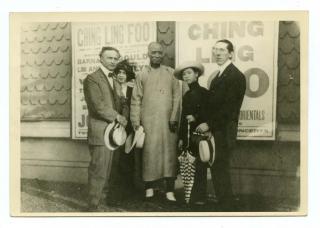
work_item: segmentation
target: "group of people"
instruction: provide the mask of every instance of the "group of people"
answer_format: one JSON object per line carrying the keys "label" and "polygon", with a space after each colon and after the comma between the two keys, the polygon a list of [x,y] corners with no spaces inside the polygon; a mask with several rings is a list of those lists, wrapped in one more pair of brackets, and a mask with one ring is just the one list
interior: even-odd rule
{"label": "group of people", "polygon": [[[165,51],[159,42],[151,42],[148,47],[148,56],[151,63],[135,75],[133,67],[127,59],[119,62],[120,52],[114,47],[103,47],[100,53],[100,68],[85,78],[84,83],[84,94],[88,109],[88,141],[91,158],[88,170],[88,211],[97,211],[100,203],[104,200],[108,193],[110,174],[113,166],[131,167],[126,162],[132,163],[134,150],[128,154],[124,153],[124,146],[112,151],[106,147],[104,141],[104,132],[108,125],[115,121],[125,128],[128,133],[136,131],[143,126],[145,137],[142,152],[142,178],[144,185],[144,196],[146,201],[154,198],[156,181],[165,180],[165,200],[171,203],[176,202],[174,190],[177,173],[179,153],[188,146],[191,151],[196,158],[196,166],[195,179],[190,202],[194,204],[205,204],[207,192],[207,168],[210,168],[216,196],[220,205],[228,205],[233,198],[229,170],[229,162],[231,153],[235,145],[239,114],[246,88],[245,76],[232,64],[233,44],[227,40],[219,40],[214,45],[213,52],[219,71],[212,81],[208,89],[200,86],[197,79],[205,72],[202,64],[197,62],[186,62],[174,69],[162,64]],[[199,158],[198,145],[194,142],[187,143],[187,138],[193,131],[214,138],[215,144],[215,159],[213,164],[209,166]],[[133,169],[123,176],[126,184],[133,184]],[[182,96],[179,80],[188,85],[189,90]],[[120,156],[120,159],[115,161],[114,156]]]}

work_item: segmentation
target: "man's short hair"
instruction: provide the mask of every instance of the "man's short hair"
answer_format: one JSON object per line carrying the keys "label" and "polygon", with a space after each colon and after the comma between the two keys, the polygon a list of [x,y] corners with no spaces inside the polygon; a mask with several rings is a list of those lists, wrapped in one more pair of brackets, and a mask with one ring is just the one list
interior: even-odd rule
{"label": "man's short hair", "polygon": [[234,48],[232,42],[226,39],[221,39],[223,40],[219,40],[215,43],[217,43],[221,42],[227,44],[227,50],[230,52],[228,53],[234,52]]}
{"label": "man's short hair", "polygon": [[159,42],[151,42],[150,44],[149,42],[148,48],[148,52],[150,50],[151,46],[155,45],[159,45],[163,50],[163,45]]}
{"label": "man's short hair", "polygon": [[100,59],[101,58],[103,53],[106,51],[113,51],[117,52],[119,57],[121,56],[119,50],[113,47],[109,46],[105,46],[103,47],[102,48],[99,54]]}

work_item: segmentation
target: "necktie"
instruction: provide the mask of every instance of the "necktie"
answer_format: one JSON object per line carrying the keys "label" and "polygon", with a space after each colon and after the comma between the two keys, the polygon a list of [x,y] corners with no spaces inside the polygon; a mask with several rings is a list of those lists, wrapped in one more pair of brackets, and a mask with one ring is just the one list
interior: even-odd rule
{"label": "necktie", "polygon": [[113,78],[114,74],[115,73],[111,72],[108,74],[108,78],[109,77]]}
{"label": "necktie", "polygon": [[214,87],[217,82],[218,80],[219,82],[220,73],[220,69],[218,72],[211,82],[209,89],[209,90],[213,90]]}
{"label": "necktie", "polygon": [[216,76],[216,78],[220,77],[220,70],[219,70]]}

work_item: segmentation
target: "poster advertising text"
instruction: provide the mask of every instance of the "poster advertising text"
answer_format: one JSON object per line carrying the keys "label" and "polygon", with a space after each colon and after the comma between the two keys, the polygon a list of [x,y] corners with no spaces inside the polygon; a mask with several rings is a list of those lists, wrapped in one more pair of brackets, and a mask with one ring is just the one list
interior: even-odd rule
{"label": "poster advertising text", "polygon": [[221,39],[229,39],[234,45],[234,50],[233,63],[237,67],[246,75],[247,87],[245,96],[240,113],[238,133],[238,139],[263,140],[275,140],[275,134],[276,94],[277,72],[277,63],[278,23],[269,21],[216,21],[212,22],[177,22],[177,28],[176,39],[177,43],[176,54],[176,65],[186,61],[200,61],[205,67],[205,74],[199,78],[200,85],[208,88],[212,79],[216,76],[218,68],[212,51],[215,43]]}
{"label": "poster advertising text", "polygon": [[72,91],[72,139],[87,139],[87,108],[83,92],[83,81],[87,75],[98,69],[100,61],[99,60],[99,52],[103,46],[111,46],[116,48],[120,51],[121,59],[127,58],[137,63],[138,67],[139,68],[148,63],[147,52],[147,47],[149,43],[156,40],[156,22],[108,22],[104,23],[72,23],[72,48],[73,68]]}

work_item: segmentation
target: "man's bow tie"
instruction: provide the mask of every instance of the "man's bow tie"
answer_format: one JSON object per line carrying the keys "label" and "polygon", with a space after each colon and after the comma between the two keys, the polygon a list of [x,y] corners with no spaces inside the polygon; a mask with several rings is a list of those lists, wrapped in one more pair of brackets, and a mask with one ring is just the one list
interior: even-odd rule
{"label": "man's bow tie", "polygon": [[113,78],[114,74],[115,73],[111,72],[108,74],[108,78],[109,77]]}

